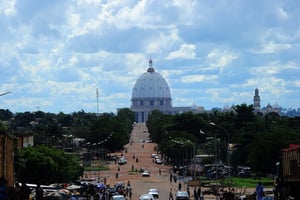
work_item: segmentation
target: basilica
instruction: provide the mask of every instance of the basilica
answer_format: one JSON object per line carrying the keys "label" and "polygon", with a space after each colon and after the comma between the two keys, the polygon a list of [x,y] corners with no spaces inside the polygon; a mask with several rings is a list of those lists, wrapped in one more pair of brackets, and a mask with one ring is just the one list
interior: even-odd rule
{"label": "basilica", "polygon": [[156,72],[153,66],[152,60],[150,58],[149,62],[149,66],[146,72],[141,75],[137,80],[132,90],[131,107],[130,109],[135,113],[135,118],[136,122],[146,122],[150,113],[154,110],[158,110],[165,114],[173,114],[187,112],[204,112],[204,108],[192,106],[193,107],[172,107],[172,101],[171,94],[169,86],[163,76]]}
{"label": "basilica", "polygon": [[[171,94],[169,86],[167,82],[162,75],[155,71],[152,60],[150,57],[148,69],[139,77],[135,83],[132,91],[131,104],[130,108],[135,114],[135,122],[146,122],[149,116],[153,110],[157,110],[165,114],[170,114],[172,115],[187,112],[200,113],[209,112],[211,111],[205,111],[203,107],[199,107],[195,105],[191,106],[183,107],[173,107]],[[253,98],[253,107],[255,113],[260,113],[264,115],[268,113],[273,112],[280,113],[281,109],[279,105],[275,104],[274,106],[268,105],[267,107],[261,108],[261,101],[258,88],[255,89],[255,94]],[[218,109],[218,111],[225,112],[229,112],[233,110],[234,105],[232,106],[226,106],[222,109]]]}

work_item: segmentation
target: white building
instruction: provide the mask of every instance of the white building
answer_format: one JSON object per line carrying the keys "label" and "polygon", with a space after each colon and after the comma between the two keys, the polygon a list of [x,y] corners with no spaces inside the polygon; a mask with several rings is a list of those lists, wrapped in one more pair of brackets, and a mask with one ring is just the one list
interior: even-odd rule
{"label": "white building", "polygon": [[204,107],[196,107],[195,105],[190,107],[172,107],[172,101],[170,89],[166,81],[160,74],[156,72],[152,65],[152,61],[150,58],[149,62],[149,66],[146,72],[141,75],[137,80],[133,88],[132,92],[131,105],[131,109],[135,114],[135,118],[136,122],[146,122],[150,113],[154,110],[158,110],[165,114],[173,114],[185,112],[204,112]]}

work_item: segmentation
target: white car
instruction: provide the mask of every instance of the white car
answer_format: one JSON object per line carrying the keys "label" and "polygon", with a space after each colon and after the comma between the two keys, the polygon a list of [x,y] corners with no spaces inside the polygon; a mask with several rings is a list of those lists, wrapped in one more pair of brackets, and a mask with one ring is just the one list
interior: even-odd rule
{"label": "white car", "polygon": [[112,198],[112,200],[126,200],[124,196],[122,195],[113,195]]}
{"label": "white car", "polygon": [[142,176],[145,177],[150,177],[150,172],[146,170],[144,172],[143,170]]}
{"label": "white car", "polygon": [[189,196],[187,192],[188,191],[178,191],[176,194],[176,200],[189,200]]}
{"label": "white car", "polygon": [[155,160],[155,163],[158,164],[162,164],[162,160],[158,158],[158,159]]}
{"label": "white car", "polygon": [[125,157],[124,156],[120,158],[118,162],[118,164],[123,165],[127,163],[127,161]]}
{"label": "white car", "polygon": [[144,194],[140,196],[139,200],[155,200],[155,199],[152,194],[146,193],[148,194]]}
{"label": "white car", "polygon": [[159,199],[159,193],[158,189],[152,188],[148,190],[150,191],[147,193],[154,195],[152,196],[156,199]]}
{"label": "white car", "polygon": [[157,154],[153,153],[152,155],[151,153],[151,158],[155,158],[156,155],[157,157]]}

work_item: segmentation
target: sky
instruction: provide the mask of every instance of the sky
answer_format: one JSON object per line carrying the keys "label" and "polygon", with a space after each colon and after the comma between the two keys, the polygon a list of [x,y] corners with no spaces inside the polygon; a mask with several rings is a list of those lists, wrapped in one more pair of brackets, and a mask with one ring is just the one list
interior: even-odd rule
{"label": "sky", "polygon": [[[300,5],[298,0],[138,0],[0,0],[0,94],[11,92],[0,97],[0,109],[8,109],[13,112],[40,111],[55,113],[71,113],[83,110],[89,112],[111,112],[116,113],[118,108],[130,108],[132,91],[137,78],[147,70],[150,56],[154,69],[165,78],[170,88],[173,106],[202,106],[207,110],[245,103],[249,105],[253,103],[254,90],[258,87],[262,106],[278,104],[285,108],[300,108]],[[97,88],[99,92],[98,101],[96,94]]]}

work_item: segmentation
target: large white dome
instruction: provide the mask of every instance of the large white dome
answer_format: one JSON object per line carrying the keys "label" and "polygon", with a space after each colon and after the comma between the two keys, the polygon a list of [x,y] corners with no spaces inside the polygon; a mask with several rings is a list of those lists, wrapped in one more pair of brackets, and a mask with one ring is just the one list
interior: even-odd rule
{"label": "large white dome", "polygon": [[147,72],[143,73],[138,79],[135,84],[133,88],[132,95],[132,99],[139,98],[171,98],[170,89],[166,81],[159,73],[155,72],[153,68],[148,68]]}
{"label": "large white dome", "polygon": [[159,110],[164,113],[168,114],[172,111],[171,96],[170,89],[166,81],[160,74],[156,72],[152,66],[152,60],[150,59],[149,63],[149,67],[146,72],[141,75],[137,80],[133,88],[132,93],[132,97],[131,102],[132,100],[131,110],[135,112],[136,116],[136,122],[145,122],[152,110]]}

